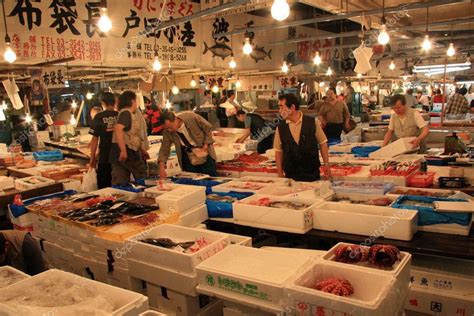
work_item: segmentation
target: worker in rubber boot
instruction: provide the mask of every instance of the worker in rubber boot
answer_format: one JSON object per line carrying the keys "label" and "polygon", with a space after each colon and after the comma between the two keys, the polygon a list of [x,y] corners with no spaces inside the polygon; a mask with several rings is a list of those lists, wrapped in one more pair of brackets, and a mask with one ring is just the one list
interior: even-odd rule
{"label": "worker in rubber boot", "polygon": [[319,152],[320,150],[324,165],[325,173],[329,175],[328,165],[328,150],[327,139],[318,120],[312,117],[303,114],[299,109],[299,102],[296,96],[292,94],[284,94],[279,97],[279,118],[280,122],[276,130],[274,140],[274,145],[278,174],[281,177],[286,177],[298,181],[306,181],[310,182],[320,180],[320,165]]}

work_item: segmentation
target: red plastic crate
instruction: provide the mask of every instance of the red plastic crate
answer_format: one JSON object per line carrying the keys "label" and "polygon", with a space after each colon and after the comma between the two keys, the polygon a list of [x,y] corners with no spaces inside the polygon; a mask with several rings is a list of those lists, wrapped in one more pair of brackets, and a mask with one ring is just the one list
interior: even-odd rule
{"label": "red plastic crate", "polygon": [[[331,176],[345,176],[356,173],[360,171],[362,167],[360,166],[331,166],[330,168]],[[323,168],[320,168],[321,173],[323,176],[327,176],[325,173]]]}
{"label": "red plastic crate", "polygon": [[431,186],[434,182],[434,178],[435,174],[434,172],[417,172],[410,176],[407,180],[409,186],[412,187],[426,188]]}

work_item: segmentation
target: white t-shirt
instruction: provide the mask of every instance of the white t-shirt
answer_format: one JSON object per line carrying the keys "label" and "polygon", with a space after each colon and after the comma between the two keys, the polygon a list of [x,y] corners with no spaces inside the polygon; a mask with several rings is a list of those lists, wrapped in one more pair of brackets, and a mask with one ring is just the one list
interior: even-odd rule
{"label": "white t-shirt", "polygon": [[[417,126],[417,127],[421,129],[428,125],[428,122],[425,121],[420,113],[421,112],[415,111],[414,114],[414,119]],[[388,128],[393,131],[394,129],[394,118],[397,114],[396,113],[392,113],[389,123],[389,124]],[[406,120],[406,114],[404,117],[400,117],[399,115],[399,119],[401,120],[402,124],[404,124]]]}
{"label": "white t-shirt", "polygon": [[[184,123],[177,129],[177,132],[182,133],[188,141],[192,146],[197,146],[195,142],[194,142],[187,129]],[[186,146],[186,145],[180,137],[180,139],[181,145]]]}
{"label": "white t-shirt", "polygon": [[428,106],[429,104],[429,100],[427,96],[425,95],[421,95],[419,99],[419,103],[420,103],[425,106]]}

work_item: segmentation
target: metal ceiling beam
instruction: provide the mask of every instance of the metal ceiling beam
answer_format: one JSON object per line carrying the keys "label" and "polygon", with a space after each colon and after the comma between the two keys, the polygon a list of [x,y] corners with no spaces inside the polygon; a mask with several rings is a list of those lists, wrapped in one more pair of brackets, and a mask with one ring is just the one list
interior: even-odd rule
{"label": "metal ceiling beam", "polygon": [[409,10],[422,9],[428,7],[433,8],[433,7],[472,2],[467,0],[434,0],[430,2],[419,2],[407,4],[403,4],[392,7],[388,7],[383,10],[382,8],[365,11],[355,11],[340,15],[332,15],[322,16],[315,18],[282,23],[275,23],[267,25],[253,27],[230,31],[230,32],[215,34],[214,37],[227,36],[249,32],[258,32],[270,29],[275,29],[291,27],[323,22],[327,22],[353,18],[363,16],[376,15],[384,13],[386,14],[395,13],[400,11]]}
{"label": "metal ceiling beam", "polygon": [[171,20],[164,22],[159,25],[155,27],[153,33],[157,32],[157,31],[165,29],[169,27],[187,22],[196,19],[223,12],[227,10],[235,8],[235,7],[247,4],[251,0],[236,0],[222,5],[211,8],[206,10],[200,11],[194,14],[180,18]]}

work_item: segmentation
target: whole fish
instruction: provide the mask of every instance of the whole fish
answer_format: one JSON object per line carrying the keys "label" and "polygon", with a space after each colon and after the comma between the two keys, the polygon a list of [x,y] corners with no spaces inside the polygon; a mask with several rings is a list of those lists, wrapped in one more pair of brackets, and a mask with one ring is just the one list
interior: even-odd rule
{"label": "whole fish", "polygon": [[267,57],[272,60],[271,55],[272,49],[268,50],[268,52],[267,53],[264,49],[264,47],[259,47],[257,44],[253,50],[250,55],[251,58],[255,60],[255,62],[258,62],[259,60],[263,60]]}
{"label": "whole fish", "polygon": [[210,47],[204,42],[205,49],[204,50],[203,54],[206,54],[209,50],[213,55],[213,57],[220,57],[224,60],[227,57],[231,56],[233,52],[232,53],[232,49],[228,46],[224,44],[220,43],[215,43],[215,45]]}

